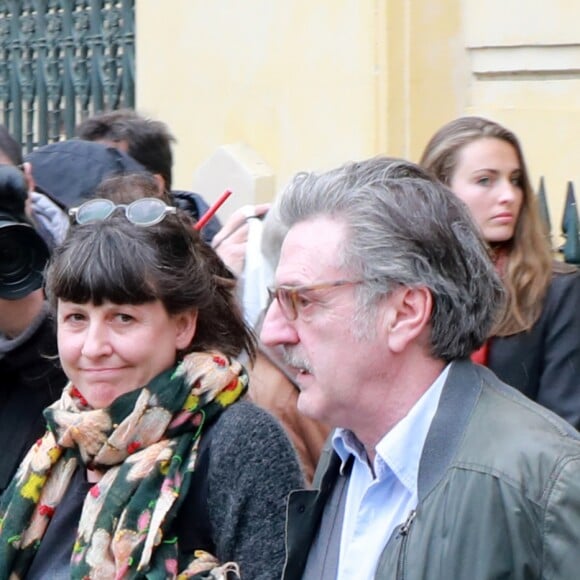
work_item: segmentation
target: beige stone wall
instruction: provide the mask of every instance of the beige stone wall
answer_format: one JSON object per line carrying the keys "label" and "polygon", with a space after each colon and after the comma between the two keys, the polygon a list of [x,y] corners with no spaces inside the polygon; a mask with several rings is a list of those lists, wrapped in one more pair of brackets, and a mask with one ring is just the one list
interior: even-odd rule
{"label": "beige stone wall", "polygon": [[577,97],[580,81],[580,3],[573,0],[352,0],[137,0],[137,108],[169,123],[179,141],[176,151],[176,187],[189,188],[195,171],[221,146],[241,143],[250,148],[273,170],[278,188],[298,169],[327,168],[347,160],[383,153],[417,159],[428,138],[443,123],[461,114],[484,114],[505,123],[521,137],[535,184],[545,174],[550,199],[553,223],[559,223],[567,179],[580,183],[577,137],[580,131],[580,105]]}

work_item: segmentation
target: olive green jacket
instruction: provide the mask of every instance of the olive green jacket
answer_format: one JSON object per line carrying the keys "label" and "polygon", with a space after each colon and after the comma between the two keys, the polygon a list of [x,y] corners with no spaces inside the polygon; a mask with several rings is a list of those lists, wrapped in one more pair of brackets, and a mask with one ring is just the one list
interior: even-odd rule
{"label": "olive green jacket", "polygon": [[[374,578],[416,580],[569,579],[580,578],[580,435],[566,422],[501,382],[489,370],[467,361],[455,361],[451,368],[423,450],[419,471],[418,504],[403,525],[395,529],[380,558]],[[338,456],[327,445],[314,480],[318,490],[293,492],[289,498],[287,529],[287,559],[282,580],[301,579],[312,542],[329,539],[324,549],[315,551],[318,562],[314,568],[335,571],[340,535],[320,524],[324,509],[340,477]],[[323,521],[333,520],[326,513]]]}

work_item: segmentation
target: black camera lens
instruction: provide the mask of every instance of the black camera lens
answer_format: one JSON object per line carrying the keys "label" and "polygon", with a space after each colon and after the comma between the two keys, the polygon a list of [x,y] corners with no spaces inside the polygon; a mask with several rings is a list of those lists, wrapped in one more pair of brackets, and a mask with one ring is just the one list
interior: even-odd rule
{"label": "black camera lens", "polygon": [[45,243],[32,226],[6,219],[7,216],[0,216],[0,298],[12,300],[21,298],[42,286],[44,268],[49,256],[49,252]]}

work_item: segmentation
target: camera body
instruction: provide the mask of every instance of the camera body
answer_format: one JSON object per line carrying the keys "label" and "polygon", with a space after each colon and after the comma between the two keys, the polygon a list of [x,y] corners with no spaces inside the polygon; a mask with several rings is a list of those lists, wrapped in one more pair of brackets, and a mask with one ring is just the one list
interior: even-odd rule
{"label": "camera body", "polygon": [[0,165],[0,298],[10,300],[22,298],[42,286],[44,269],[49,257],[49,251],[45,242],[28,220],[25,213],[25,206],[28,193],[26,180],[22,172],[16,167],[8,165]]}

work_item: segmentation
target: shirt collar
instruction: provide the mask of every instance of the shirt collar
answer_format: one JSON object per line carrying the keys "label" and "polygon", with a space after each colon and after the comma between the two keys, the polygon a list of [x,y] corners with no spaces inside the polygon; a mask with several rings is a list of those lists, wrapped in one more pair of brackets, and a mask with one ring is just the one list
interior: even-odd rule
{"label": "shirt collar", "polygon": [[[406,416],[397,423],[378,443],[375,448],[376,454],[374,465],[374,469],[376,476],[379,480],[384,478],[392,472],[413,495],[417,493],[418,470],[422,452],[429,429],[437,408],[444,384],[450,368],[449,363],[433,383],[413,406]],[[345,429],[337,428],[332,439],[333,446],[341,460],[341,474],[345,468],[348,460],[351,455],[361,462],[367,462],[367,456],[363,445],[352,431]]]}

